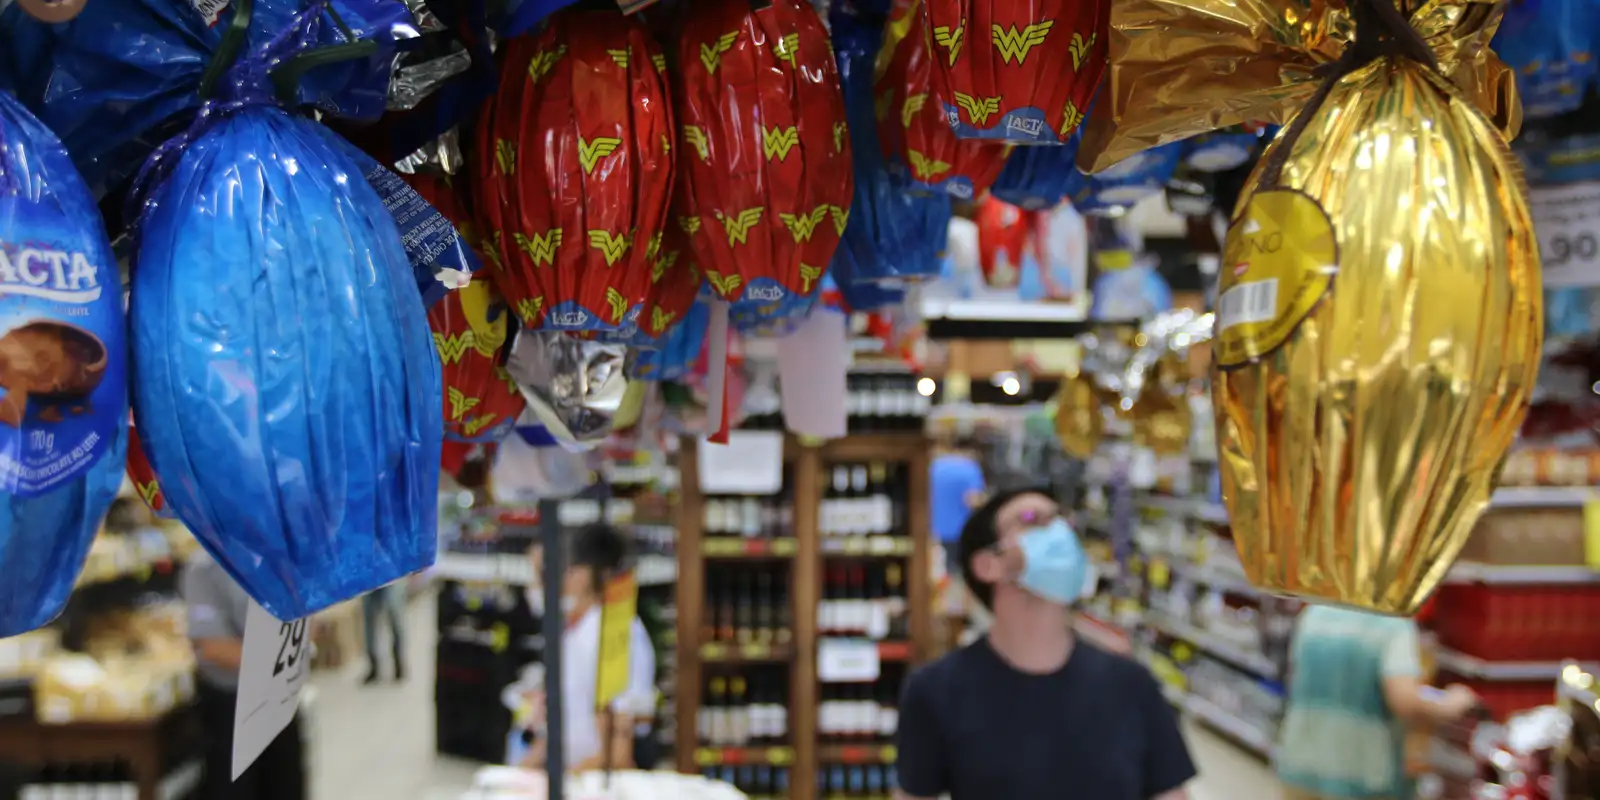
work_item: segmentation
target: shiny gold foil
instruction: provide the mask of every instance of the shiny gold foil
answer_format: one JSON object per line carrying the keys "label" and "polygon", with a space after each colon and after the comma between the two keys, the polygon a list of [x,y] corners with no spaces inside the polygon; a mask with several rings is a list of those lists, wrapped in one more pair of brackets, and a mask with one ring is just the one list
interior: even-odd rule
{"label": "shiny gold foil", "polygon": [[1187,453],[1192,425],[1192,416],[1186,395],[1175,396],[1151,387],[1137,400],[1133,413],[1134,418],[1133,439],[1136,445],[1147,447],[1158,455],[1177,455]]}
{"label": "shiny gold foil", "polygon": [[[1266,165],[1280,147],[1290,146],[1277,187],[1262,187],[1260,166],[1240,202],[1224,253],[1215,347],[1214,390],[1223,490],[1241,560],[1252,583],[1267,590],[1391,613],[1412,614],[1443,578],[1489,498],[1499,466],[1525,414],[1542,343],[1541,285],[1537,252],[1521,174],[1499,131],[1457,87],[1414,61],[1380,58],[1338,80],[1295,142],[1280,135],[1261,162]],[[1241,313],[1245,283],[1277,277],[1279,292],[1269,320]]]}
{"label": "shiny gold foil", "polygon": [[[1098,172],[1142,150],[1237,124],[1257,122],[1286,123],[1322,83],[1313,71],[1338,59],[1353,39],[1354,25],[1346,3],[1329,0],[1117,0],[1112,4],[1109,69],[1084,129],[1077,163],[1085,172]],[[1511,139],[1520,128],[1521,110],[1510,71],[1487,48],[1501,18],[1496,3],[1477,0],[1413,0],[1400,4],[1452,80]]]}
{"label": "shiny gold foil", "polygon": [[1063,380],[1056,396],[1055,430],[1059,441],[1065,451],[1075,458],[1086,459],[1092,456],[1102,437],[1104,425],[1103,405],[1092,376],[1080,370]]}

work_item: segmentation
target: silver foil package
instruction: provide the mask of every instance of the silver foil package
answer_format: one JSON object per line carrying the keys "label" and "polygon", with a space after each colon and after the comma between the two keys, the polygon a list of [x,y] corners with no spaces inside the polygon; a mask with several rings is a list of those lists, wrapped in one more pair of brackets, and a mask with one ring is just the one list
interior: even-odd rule
{"label": "silver foil package", "polygon": [[528,402],[529,410],[560,444],[573,449],[589,449],[598,445],[611,433],[614,421],[623,404],[629,382],[626,369],[632,356],[629,348],[620,344],[579,339],[557,331],[523,330],[514,341],[506,368]]}

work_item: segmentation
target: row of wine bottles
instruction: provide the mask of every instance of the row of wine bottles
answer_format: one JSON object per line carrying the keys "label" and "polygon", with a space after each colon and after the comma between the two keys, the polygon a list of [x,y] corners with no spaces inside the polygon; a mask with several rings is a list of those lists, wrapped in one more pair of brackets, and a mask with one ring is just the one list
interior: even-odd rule
{"label": "row of wine bottles", "polygon": [[741,536],[747,538],[774,538],[794,535],[794,519],[792,503],[787,486],[782,494],[767,496],[709,496],[704,499],[702,525],[704,536]]}
{"label": "row of wine bottles", "polygon": [[845,635],[864,636],[875,640],[892,639],[905,639],[909,637],[909,606],[904,566],[897,562],[835,562],[828,563],[824,574],[821,598],[818,603],[817,620],[819,632],[828,635]]}
{"label": "row of wine bottles", "polygon": [[906,535],[907,476],[905,466],[883,462],[837,464],[831,467],[819,509],[819,530],[822,536],[869,536]]}
{"label": "row of wine bottles", "polygon": [[714,675],[708,678],[696,722],[700,744],[717,747],[739,747],[787,743],[789,736],[788,724],[789,688],[786,667],[756,667],[728,675]]}
{"label": "row of wine bottles", "polygon": [[932,398],[918,392],[918,376],[912,373],[854,373],[847,376],[846,397],[846,409],[849,432],[855,433],[922,431],[932,407]]}
{"label": "row of wine bottles", "polygon": [[783,565],[766,563],[747,563],[734,567],[709,565],[706,571],[707,605],[702,641],[744,644],[788,644],[792,638],[788,571]]}
{"label": "row of wine bottles", "polygon": [[816,730],[821,741],[841,743],[892,742],[898,725],[898,700],[900,680],[886,674],[884,678],[872,683],[854,684],[823,684],[820,688],[820,699]]}
{"label": "row of wine bottles", "polygon": [[744,793],[752,800],[789,800],[790,770],[786,767],[747,764],[738,766],[729,765],[705,768],[702,773],[706,778],[730,784]]}
{"label": "row of wine bottles", "polygon": [[74,764],[52,766],[39,770],[17,795],[22,800],[137,800],[139,793],[130,768],[119,762]]}
{"label": "row of wine bottles", "polygon": [[897,778],[893,765],[847,765],[835,764],[819,768],[818,783],[818,800],[889,800],[897,787]]}

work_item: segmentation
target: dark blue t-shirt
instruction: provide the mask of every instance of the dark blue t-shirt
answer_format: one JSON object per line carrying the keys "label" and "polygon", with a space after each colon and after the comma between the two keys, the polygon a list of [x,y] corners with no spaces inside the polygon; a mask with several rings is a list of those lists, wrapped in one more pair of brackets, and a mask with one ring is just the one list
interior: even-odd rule
{"label": "dark blue t-shirt", "polygon": [[1012,668],[997,655],[985,638],[927,665],[910,676],[902,695],[897,740],[897,771],[901,789],[912,797],[936,798],[948,792],[952,800],[1147,800],[1182,786],[1196,775],[1176,718],[1152,675],[1140,664],[1077,641],[1066,664],[1053,674],[1031,675]]}

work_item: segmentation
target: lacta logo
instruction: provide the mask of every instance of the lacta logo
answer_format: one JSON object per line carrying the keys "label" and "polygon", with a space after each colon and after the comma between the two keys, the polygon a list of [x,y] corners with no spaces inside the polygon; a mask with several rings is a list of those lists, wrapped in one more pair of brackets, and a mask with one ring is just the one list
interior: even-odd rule
{"label": "lacta logo", "polygon": [[1008,130],[1022,133],[1029,136],[1037,137],[1042,133],[1044,125],[1043,120],[1039,119],[1013,118],[1008,119],[1006,126]]}
{"label": "lacta logo", "polygon": [[550,319],[554,325],[564,327],[580,327],[586,324],[589,319],[589,314],[582,310],[574,310],[565,312],[556,312],[551,315]]}
{"label": "lacta logo", "polygon": [[83,253],[23,247],[12,251],[0,249],[0,293],[36,297],[69,303],[88,303],[100,299],[101,287],[98,281],[98,270]]}
{"label": "lacta logo", "polygon": [[771,301],[777,301],[783,299],[786,293],[782,287],[774,285],[768,285],[764,286],[754,286],[749,288],[747,294],[748,298],[752,300]]}

